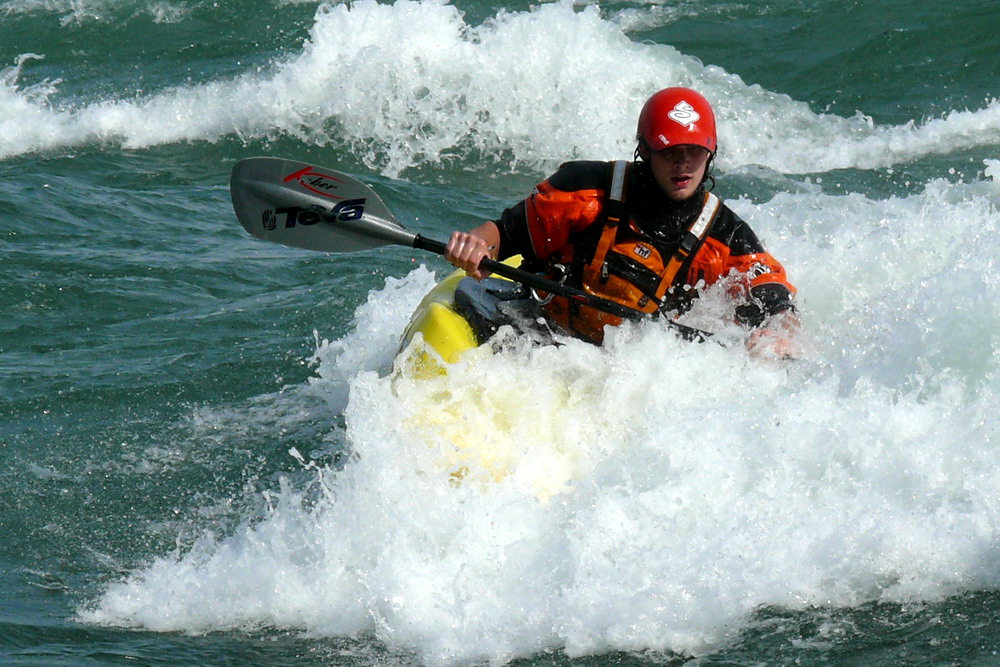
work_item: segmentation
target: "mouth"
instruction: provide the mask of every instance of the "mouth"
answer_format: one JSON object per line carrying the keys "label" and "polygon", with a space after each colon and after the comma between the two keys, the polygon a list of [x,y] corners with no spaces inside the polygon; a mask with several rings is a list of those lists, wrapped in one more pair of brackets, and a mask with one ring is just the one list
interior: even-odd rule
{"label": "mouth", "polygon": [[670,180],[679,188],[683,188],[690,184],[693,178],[689,175],[684,175],[680,176],[674,177]]}

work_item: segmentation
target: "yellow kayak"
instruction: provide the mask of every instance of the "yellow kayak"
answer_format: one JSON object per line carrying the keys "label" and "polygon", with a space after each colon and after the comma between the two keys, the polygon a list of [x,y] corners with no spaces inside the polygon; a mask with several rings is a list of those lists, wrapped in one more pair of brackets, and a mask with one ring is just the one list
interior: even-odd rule
{"label": "yellow kayak", "polygon": [[[399,355],[411,374],[418,377],[446,372],[446,365],[457,362],[464,352],[479,346],[496,331],[496,303],[525,295],[520,285],[501,277],[491,277],[479,282],[467,277],[464,271],[456,270],[437,284],[422,300],[415,310],[401,338]],[[521,259],[517,256],[504,261],[511,266],[518,266]],[[418,336],[422,342],[414,343]]]}
{"label": "yellow kayak", "polygon": [[[535,402],[520,389],[483,382],[477,373],[449,375],[448,366],[461,360],[465,354],[491,346],[485,344],[501,325],[512,325],[519,334],[545,345],[553,341],[532,325],[536,312],[522,285],[496,276],[479,281],[467,277],[463,271],[455,271],[438,283],[420,302],[402,336],[400,350],[396,357],[397,387],[419,408],[404,424],[427,443],[434,459],[453,485],[498,483],[514,475],[542,501],[564,490],[576,474],[579,452],[560,442],[562,411],[545,420],[545,426],[532,429],[530,435],[522,432],[524,417],[537,409]],[[547,397],[551,401],[568,400],[572,393],[552,390]],[[507,261],[517,267],[519,257]]]}

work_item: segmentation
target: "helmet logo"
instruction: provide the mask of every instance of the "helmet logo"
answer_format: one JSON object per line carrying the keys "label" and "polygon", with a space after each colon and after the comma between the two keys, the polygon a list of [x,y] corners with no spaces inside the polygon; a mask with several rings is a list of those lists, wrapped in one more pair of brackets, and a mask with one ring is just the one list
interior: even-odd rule
{"label": "helmet logo", "polygon": [[699,113],[695,110],[693,106],[682,100],[667,114],[668,118],[687,128],[698,121],[701,117]]}

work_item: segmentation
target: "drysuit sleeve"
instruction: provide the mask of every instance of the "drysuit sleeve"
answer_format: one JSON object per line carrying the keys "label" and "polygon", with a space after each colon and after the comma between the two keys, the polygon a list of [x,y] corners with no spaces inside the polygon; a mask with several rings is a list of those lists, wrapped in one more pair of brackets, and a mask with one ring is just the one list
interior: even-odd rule
{"label": "drysuit sleeve", "polygon": [[504,211],[496,222],[500,233],[500,254],[502,259],[518,253],[530,260],[546,260],[569,244],[572,235],[593,225],[601,216],[605,195],[604,184],[609,181],[608,163],[588,161],[564,163],[557,172],[537,186],[527,198]]}
{"label": "drysuit sleeve", "polygon": [[498,259],[503,260],[515,255],[520,255],[527,260],[537,260],[533,253],[526,223],[525,208],[525,202],[522,201],[504,210],[495,222],[500,234],[499,254]]}
{"label": "drysuit sleeve", "polygon": [[737,321],[748,327],[758,327],[770,316],[794,308],[795,287],[789,282],[785,269],[780,262],[767,252],[752,229],[725,206],[719,220],[693,262],[689,274],[689,282],[693,285],[700,281],[711,284],[722,278],[728,278],[732,281],[729,285],[729,295],[737,301],[735,312]]}

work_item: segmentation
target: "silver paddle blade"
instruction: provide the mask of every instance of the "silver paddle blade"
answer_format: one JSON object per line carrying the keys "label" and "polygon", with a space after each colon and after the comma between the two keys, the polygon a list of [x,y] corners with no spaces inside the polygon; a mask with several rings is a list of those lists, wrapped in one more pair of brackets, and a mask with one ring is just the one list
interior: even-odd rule
{"label": "silver paddle blade", "polygon": [[256,238],[300,248],[325,252],[351,252],[392,244],[412,247],[415,236],[400,225],[374,191],[366,185],[343,173],[297,161],[278,158],[257,157],[242,160],[233,167],[230,186],[234,210],[243,228]]}

